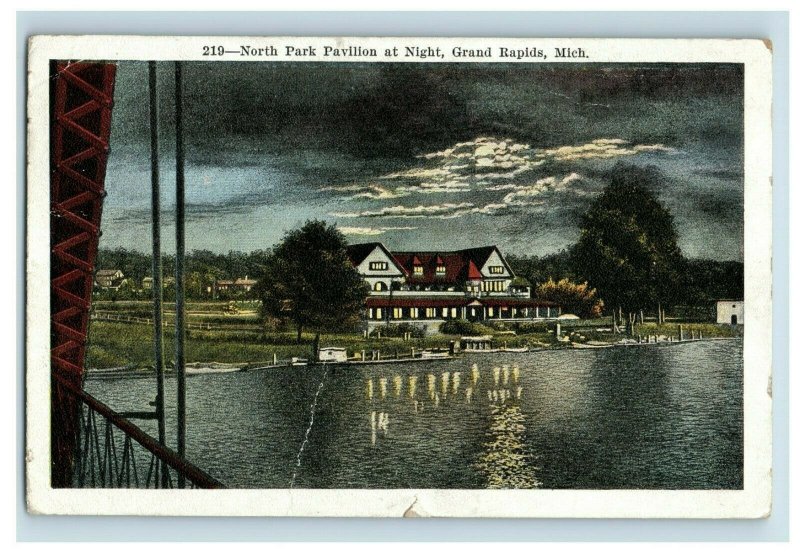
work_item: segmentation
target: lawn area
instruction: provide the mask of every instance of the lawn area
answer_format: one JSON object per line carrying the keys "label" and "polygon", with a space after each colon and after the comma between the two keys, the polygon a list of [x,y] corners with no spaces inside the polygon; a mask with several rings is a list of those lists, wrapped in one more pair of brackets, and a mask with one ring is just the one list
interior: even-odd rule
{"label": "lawn area", "polygon": [[[90,327],[86,363],[88,370],[96,369],[128,366],[138,368],[151,367],[153,363],[153,327],[149,325],[97,321],[93,321]],[[186,361],[191,362],[215,361],[230,363],[263,363],[272,359],[272,352],[277,353],[279,358],[291,357],[297,349],[284,346],[273,346],[268,348],[265,344],[248,343],[242,341],[218,340],[212,341],[193,338],[190,331],[186,341]],[[174,329],[167,327],[164,332],[164,342],[165,360],[170,361],[174,348]]]}
{"label": "lawn area", "polygon": [[[293,357],[309,357],[312,348],[313,334],[305,333],[300,344],[295,343],[296,336],[294,332],[264,334],[252,332],[214,331],[199,331],[191,330],[187,333],[186,348],[186,362],[213,362],[251,364],[266,364],[272,361],[273,353],[281,360]],[[150,325],[97,321],[93,321],[90,328],[86,364],[88,370],[126,366],[136,368],[151,367],[153,362],[153,329]],[[409,354],[412,347],[417,350],[435,348],[446,348],[457,336],[437,335],[405,341],[401,338],[365,338],[356,334],[322,334],[320,341],[321,346],[346,347],[350,356],[362,351],[379,350],[383,358]],[[498,336],[497,343],[513,347],[533,343],[541,336]],[[165,359],[169,360],[174,347],[174,329],[167,327],[164,332],[164,343]]]}
{"label": "lawn area", "polygon": [[710,338],[733,337],[742,336],[744,332],[744,328],[742,325],[734,327],[724,324],[702,323],[666,323],[659,325],[652,323],[639,324],[634,326],[634,335],[638,334],[643,336],[650,335],[660,335],[677,338],[679,335],[679,326],[683,326],[684,330],[684,339],[688,339],[692,330],[693,330],[697,339],[701,334],[703,338]]}
{"label": "lawn area", "polygon": [[[212,323],[211,330],[187,329],[186,358],[188,363],[214,362],[259,365],[270,364],[275,354],[279,360],[311,356],[313,333],[305,333],[299,345],[294,331],[265,332],[255,313],[224,314],[223,310],[227,302],[188,304],[187,323]],[[153,327],[147,324],[101,320],[93,320],[90,324],[86,363],[88,370],[119,367],[146,368],[153,365]],[[409,354],[413,347],[417,350],[448,347],[451,340],[456,340],[459,336],[438,334],[406,341],[399,337],[364,337],[356,333],[336,333],[321,335],[320,346],[346,347],[349,356],[379,350],[382,359]],[[537,322],[520,327],[517,334],[486,328],[487,332],[495,332],[495,347],[536,347],[555,343],[552,328],[555,322]],[[615,342],[627,336],[598,331],[595,327],[610,323],[610,319],[562,322],[562,335],[577,332],[576,341],[592,341]],[[703,338],[739,336],[743,328],[707,323],[684,323],[684,337],[688,339],[693,328],[696,338],[702,333]],[[149,302],[96,302],[95,310],[134,316],[147,313]],[[670,322],[660,325],[648,323],[635,326],[634,335],[657,335],[678,337],[679,324]],[[174,349],[174,327],[166,326],[164,332],[164,345],[165,357],[169,367]],[[165,319],[171,326],[175,316],[165,311]]]}

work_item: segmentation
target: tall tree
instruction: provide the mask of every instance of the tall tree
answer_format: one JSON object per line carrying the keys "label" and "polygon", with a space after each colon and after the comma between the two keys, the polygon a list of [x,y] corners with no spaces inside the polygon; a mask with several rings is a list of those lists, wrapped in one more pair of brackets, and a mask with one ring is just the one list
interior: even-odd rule
{"label": "tall tree", "polygon": [[288,232],[265,261],[256,287],[257,295],[262,301],[262,317],[292,320],[296,328],[298,344],[304,329],[316,331],[315,345],[318,341],[320,332],[337,330],[354,324],[357,320],[368,292],[368,287],[348,259],[345,239],[335,226],[316,220],[306,222],[302,228]]}
{"label": "tall tree", "polygon": [[655,191],[661,179],[660,171],[652,167],[643,168],[619,163],[606,175],[610,183],[582,217],[581,234],[574,251],[576,271],[596,289],[607,305],[614,309],[619,307],[628,312],[672,304],[682,285],[683,256],[677,244],[677,236],[672,215],[657,199]]}

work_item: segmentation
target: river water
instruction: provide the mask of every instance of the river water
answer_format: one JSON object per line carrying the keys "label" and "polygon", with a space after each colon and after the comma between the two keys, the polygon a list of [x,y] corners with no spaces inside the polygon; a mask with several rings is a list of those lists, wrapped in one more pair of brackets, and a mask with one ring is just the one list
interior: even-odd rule
{"label": "river water", "polygon": [[[740,341],[708,341],[663,346],[551,351],[511,354],[470,355],[455,360],[352,367],[301,367],[193,376],[187,379],[187,457],[231,488],[500,488],[607,489],[640,488],[663,489],[740,489],[743,483],[742,345]],[[117,410],[142,410],[155,396],[155,379],[88,379],[85,389]],[[167,380],[168,434],[175,437],[174,380]],[[155,423],[143,421],[142,428],[156,436]]]}

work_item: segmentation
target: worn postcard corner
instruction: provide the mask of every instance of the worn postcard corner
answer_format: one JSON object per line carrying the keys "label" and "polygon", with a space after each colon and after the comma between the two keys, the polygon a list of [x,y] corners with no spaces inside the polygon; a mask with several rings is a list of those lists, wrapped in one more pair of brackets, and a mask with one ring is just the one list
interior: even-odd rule
{"label": "worn postcard corner", "polygon": [[770,516],[772,497],[771,42],[763,40],[39,36],[29,40],[28,103],[28,227],[27,246],[26,472],[28,511],[37,514],[245,516],[755,518]]}

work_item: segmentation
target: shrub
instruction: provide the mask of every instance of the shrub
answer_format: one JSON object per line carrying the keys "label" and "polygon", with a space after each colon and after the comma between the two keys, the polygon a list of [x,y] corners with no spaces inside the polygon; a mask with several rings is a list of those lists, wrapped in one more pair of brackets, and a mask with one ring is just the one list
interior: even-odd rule
{"label": "shrub", "polygon": [[548,328],[546,323],[536,322],[524,322],[520,323],[515,323],[513,327],[517,334],[523,334],[546,333]]}
{"label": "shrub", "polygon": [[597,290],[589,287],[587,283],[577,284],[565,278],[556,282],[551,278],[546,282],[539,284],[536,289],[536,298],[543,300],[550,301],[560,306],[565,314],[569,313],[577,315],[583,318],[595,318],[601,316],[604,305],[603,301],[597,297]]}
{"label": "shrub", "polygon": [[385,326],[378,327],[372,330],[371,334],[375,335],[379,332],[382,337],[403,337],[406,333],[410,333],[413,338],[425,338],[425,330],[423,327],[407,323],[401,323],[399,324],[392,324]]}
{"label": "shrub", "polygon": [[440,332],[444,334],[448,334],[468,336],[474,336],[492,334],[492,329],[482,324],[472,322],[462,319],[452,319],[443,323],[440,328]]}

